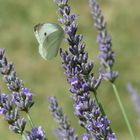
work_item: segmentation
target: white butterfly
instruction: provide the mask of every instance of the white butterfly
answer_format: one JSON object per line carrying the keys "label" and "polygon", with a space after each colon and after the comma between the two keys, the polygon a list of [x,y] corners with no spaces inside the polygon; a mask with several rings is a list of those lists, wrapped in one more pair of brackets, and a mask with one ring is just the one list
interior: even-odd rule
{"label": "white butterfly", "polygon": [[57,56],[59,48],[63,38],[64,38],[64,32],[63,28],[59,25],[50,23],[46,23],[44,24],[38,24],[34,27],[34,31],[37,41],[38,39],[39,47],[39,52],[42,57],[46,60],[49,60]]}

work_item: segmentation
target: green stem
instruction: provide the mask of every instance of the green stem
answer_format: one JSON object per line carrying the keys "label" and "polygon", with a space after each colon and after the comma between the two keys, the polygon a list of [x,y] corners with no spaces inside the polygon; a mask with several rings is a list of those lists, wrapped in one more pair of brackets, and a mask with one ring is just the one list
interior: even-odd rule
{"label": "green stem", "polygon": [[22,140],[27,140],[24,134],[20,135],[22,136]]}
{"label": "green stem", "polygon": [[100,108],[102,115],[105,115],[104,109],[103,108],[101,102],[99,102],[97,95],[97,94],[98,93],[94,92],[95,99],[97,103]]}
{"label": "green stem", "polygon": [[30,115],[29,112],[26,114],[30,124],[31,128],[34,128],[34,125]]}
{"label": "green stem", "polygon": [[112,87],[114,91],[115,95],[119,105],[124,118],[125,122],[127,126],[132,139],[132,140],[136,140],[136,139],[132,130],[130,123],[128,119],[124,108],[120,98],[116,87],[115,84],[112,83]]}

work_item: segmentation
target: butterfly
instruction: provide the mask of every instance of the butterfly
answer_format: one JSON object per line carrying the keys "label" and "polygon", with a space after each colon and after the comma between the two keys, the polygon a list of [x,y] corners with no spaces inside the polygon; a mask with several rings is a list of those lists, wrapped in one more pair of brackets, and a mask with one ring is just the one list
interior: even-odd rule
{"label": "butterfly", "polygon": [[64,31],[62,27],[60,25],[56,24],[49,23],[45,23],[43,24],[38,24],[34,26],[34,30],[35,36],[39,44],[39,52],[42,57],[46,60],[49,60],[57,56],[59,49],[59,48],[64,37]]}

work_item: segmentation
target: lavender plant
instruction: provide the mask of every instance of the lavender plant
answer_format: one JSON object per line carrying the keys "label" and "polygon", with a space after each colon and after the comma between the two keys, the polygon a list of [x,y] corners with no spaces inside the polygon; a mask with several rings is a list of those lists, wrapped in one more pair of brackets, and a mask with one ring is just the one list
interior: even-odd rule
{"label": "lavender plant", "polygon": [[[34,103],[33,99],[33,95],[30,91],[30,90],[24,87],[22,80],[19,79],[14,69],[14,65],[13,64],[8,62],[6,57],[4,55],[5,50],[4,49],[0,49],[0,73],[1,73],[6,84],[11,94],[9,95],[9,96],[3,93],[1,94],[0,95],[0,113],[4,115],[4,119],[8,122],[9,126],[9,129],[15,132],[16,133],[21,134],[23,140],[33,140],[37,139],[42,140],[46,140],[46,137],[41,127],[35,129],[31,118],[29,114],[29,111],[31,107],[32,107]],[[24,111],[26,114],[31,126],[32,130],[25,133],[26,120],[23,116],[22,119],[19,114],[20,111]],[[11,98],[9,97],[10,96],[11,96]]]}
{"label": "lavender plant", "polygon": [[112,69],[115,62],[114,55],[115,57],[115,54],[113,50],[112,49],[112,41],[111,37],[108,32],[107,28],[107,24],[104,20],[104,15],[103,17],[102,12],[98,3],[98,0],[89,0],[89,6],[90,6],[94,21],[95,21],[95,24],[94,24],[98,32],[97,41],[99,45],[99,51],[100,49],[99,56],[100,62],[103,66],[105,69],[105,71],[103,75],[104,75],[103,77],[104,79],[109,81],[113,83],[116,79],[118,75],[118,72],[113,70],[114,69]]}
{"label": "lavender plant", "polygon": [[[33,123],[31,122],[30,121],[32,129],[32,130],[26,132],[26,136],[24,133],[26,122],[24,118],[20,119],[19,118],[18,112],[21,111],[28,113],[33,104],[32,95],[27,88],[24,88],[23,83],[21,87],[21,84],[16,85],[15,83],[15,79],[18,79],[18,81],[22,81],[17,77],[15,70],[14,72],[13,64],[9,63],[4,55],[4,50],[0,50],[0,70],[3,76],[4,81],[6,82],[8,87],[12,93],[11,96],[11,100],[8,100],[8,96],[5,94],[1,94],[0,99],[0,112],[5,115],[5,119],[7,120],[10,125],[10,129],[17,133],[21,134],[24,140],[33,140],[37,139],[42,140],[46,140],[45,132],[43,131],[41,127],[35,128],[37,127],[33,127]],[[78,117],[79,117],[80,123],[90,134],[91,135],[85,134],[83,135],[83,139],[89,139],[90,137],[93,139],[106,139],[108,140],[113,139],[111,140],[116,139],[115,136],[110,127],[110,123],[106,117],[106,116],[102,115],[100,110],[95,101],[90,98],[88,90],[84,93],[80,92],[80,94],[84,94],[82,95],[76,95],[78,92],[72,97],[75,102],[74,96],[76,99],[77,96],[77,102],[75,104],[75,112]],[[63,123],[59,126],[59,130],[61,130],[61,133],[64,137],[65,135],[64,139],[66,139],[66,136],[70,139],[78,139],[78,137],[77,136],[73,134],[73,129],[71,129],[69,123],[66,118],[67,117],[63,117],[63,115],[55,99],[56,98],[50,98],[51,105],[50,108],[57,119],[59,118],[59,120]],[[14,78],[11,78],[13,75],[11,77],[11,73],[15,73],[14,74]],[[65,131],[65,126],[67,129],[67,131]],[[77,84],[77,83],[78,82],[74,81],[72,82],[77,82],[74,84]],[[28,119],[31,121],[30,116]],[[11,87],[14,85],[15,88]],[[76,85],[76,89],[78,86]],[[81,87],[80,83],[79,85]],[[13,106],[14,104],[15,108]],[[56,114],[59,113],[61,114]]]}
{"label": "lavender plant", "polygon": [[118,72],[113,70],[113,66],[115,62],[114,55],[115,55],[113,50],[112,49],[112,41],[111,37],[108,32],[107,28],[107,24],[104,20],[104,16],[103,16],[102,12],[98,3],[98,0],[89,0],[89,3],[93,17],[93,18],[95,22],[95,26],[98,32],[97,40],[99,47],[100,53],[99,51],[99,56],[100,62],[103,66],[105,70],[105,73],[103,74],[103,78],[106,80],[111,82],[112,86],[113,89],[117,100],[124,118],[125,122],[127,126],[132,139],[133,140],[135,140],[135,137],[133,132],[129,121],[125,110],[121,100],[119,96],[119,94],[116,85],[114,83],[118,75]]}
{"label": "lavender plant", "polygon": [[1,49],[0,52],[0,73],[2,74],[3,78],[3,79],[5,82],[7,86],[7,87],[12,94],[11,93],[12,98],[12,102],[17,106],[19,110],[26,111],[24,112],[28,113],[30,108],[33,106],[34,102],[32,98],[32,93],[28,90],[30,89],[25,88],[23,84],[22,80],[19,79],[14,69],[14,68],[13,64],[8,62],[6,57],[4,55],[5,50],[3,49]]}
{"label": "lavender plant", "polygon": [[[110,124],[96,95],[96,91],[101,81],[101,75],[96,79],[94,75],[91,71],[93,68],[93,62],[88,62],[88,53],[83,49],[85,49],[85,45],[82,41],[82,35],[76,34],[78,27],[78,26],[75,21],[76,17],[76,15],[70,13],[70,7],[68,4],[68,0],[54,0],[54,2],[58,5],[59,9],[59,11],[62,16],[63,17],[58,20],[65,26],[65,31],[67,35],[66,41],[67,41],[69,46],[68,51],[64,51],[60,50],[60,54],[62,59],[62,65],[65,71],[64,75],[68,78],[67,79],[71,86],[70,90],[72,94],[72,98],[74,102],[74,107],[76,116],[79,118],[79,122],[81,126],[85,128],[90,134],[93,139],[105,139],[109,140],[111,138],[116,140],[115,135],[112,131],[110,127]],[[96,101],[90,98],[90,91],[93,91],[95,96]]]}

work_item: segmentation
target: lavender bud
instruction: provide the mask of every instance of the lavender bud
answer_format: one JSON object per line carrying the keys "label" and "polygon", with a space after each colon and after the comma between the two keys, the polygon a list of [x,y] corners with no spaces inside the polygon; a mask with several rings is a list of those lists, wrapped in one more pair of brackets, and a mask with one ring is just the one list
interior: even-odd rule
{"label": "lavender bud", "polygon": [[32,132],[28,131],[27,134],[27,140],[47,140],[46,135],[45,137],[45,133],[41,126],[37,127],[39,128],[34,128],[30,131]]}
{"label": "lavender bud", "polygon": [[9,129],[15,132],[15,133],[22,134],[25,128],[26,124],[26,120],[23,118],[21,119],[19,119],[11,125],[9,125]]}
{"label": "lavender bud", "polygon": [[19,116],[18,113],[18,109],[14,107],[14,104],[13,103],[9,101],[9,99],[8,95],[7,95],[3,93],[4,94],[0,94],[0,110],[1,114],[5,115],[4,116],[4,118],[7,122],[8,121],[9,124],[11,124],[17,120]]}
{"label": "lavender bud", "polygon": [[113,133],[111,134],[107,137],[107,140],[116,140],[115,134]]}
{"label": "lavender bud", "polygon": [[2,105],[5,104],[8,100],[8,95],[7,95],[3,93],[1,94],[0,95],[0,106],[4,106]]}
{"label": "lavender bud", "polygon": [[19,109],[23,111],[28,112],[30,108],[31,108],[34,103],[32,97],[33,99],[32,94],[29,90],[30,89],[24,88],[23,87],[19,93],[14,93],[10,96],[12,96],[12,101],[15,105],[16,103],[16,105]]}
{"label": "lavender bud", "polygon": [[82,139],[83,140],[90,140],[90,135],[85,133],[84,132]]}

